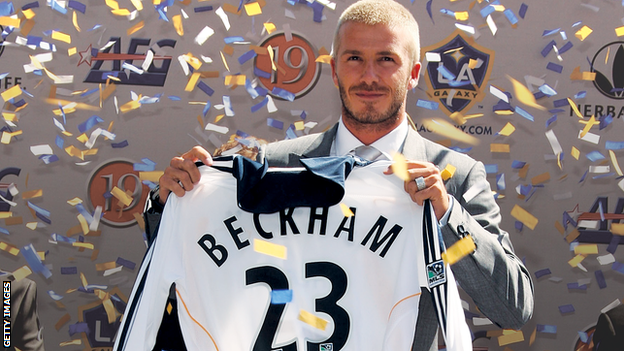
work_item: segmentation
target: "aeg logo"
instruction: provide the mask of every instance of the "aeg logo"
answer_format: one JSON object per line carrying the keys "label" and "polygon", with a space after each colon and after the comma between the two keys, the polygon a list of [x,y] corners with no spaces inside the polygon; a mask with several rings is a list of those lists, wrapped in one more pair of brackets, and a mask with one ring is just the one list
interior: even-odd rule
{"label": "aeg logo", "polygon": [[421,62],[427,52],[439,54],[441,60],[437,62],[428,62],[425,68],[425,80],[429,89],[428,94],[440,103],[443,111],[448,115],[470,109],[474,103],[482,100],[485,95],[482,88],[488,81],[493,65],[494,51],[487,49],[476,44],[473,38],[465,38],[462,31],[456,31],[443,41],[428,47],[421,48]]}
{"label": "aeg logo", "polygon": [[[298,98],[309,92],[316,84],[320,76],[321,70],[321,63],[316,63],[316,50],[309,41],[299,34],[292,32],[292,40],[287,40],[285,33],[281,30],[273,33],[261,42],[259,46],[267,49],[271,47],[273,51],[274,62],[272,64],[270,55],[258,55],[254,60],[254,66],[257,68],[256,73],[259,79],[260,84],[270,92],[272,91],[274,87],[280,88],[292,93]],[[275,65],[276,70],[272,69]]]}
{"label": "aeg logo", "polygon": [[591,63],[591,72],[595,72],[596,76],[594,82],[595,87],[605,96],[610,98],[619,100],[624,99],[624,41],[618,41],[604,45],[594,56]]}
{"label": "aeg logo", "polygon": [[[140,181],[139,172],[134,170],[134,165],[132,161],[117,159],[108,162],[102,165],[95,170],[89,178],[88,189],[88,203],[93,211],[97,206],[102,206],[103,212],[102,222],[115,227],[123,227],[132,225],[136,223],[135,213],[142,213],[145,202],[149,193],[149,188]],[[129,196],[133,200],[126,206],[110,193],[116,187]]]}
{"label": "aeg logo", "polygon": [[[105,83],[110,75],[119,79],[115,84],[155,86],[164,86],[168,71],[172,58],[169,56],[161,56],[155,53],[151,64],[143,74],[138,73],[122,67],[122,62],[132,65],[134,60],[139,60],[143,61],[148,57],[146,53],[141,54],[136,52],[139,46],[150,46],[150,39],[143,39],[131,38],[127,54],[121,54],[121,38],[117,37],[111,37],[109,41],[114,43],[101,51],[89,47],[84,51],[79,52],[80,58],[78,66],[85,63],[92,67],[89,73],[83,82],[96,83]],[[168,47],[175,48],[176,41],[171,39],[164,39],[155,43],[159,48]],[[112,69],[107,70],[102,68],[105,61],[112,61]],[[159,68],[155,64],[155,62],[163,61]],[[141,65],[133,65],[140,69]],[[96,63],[92,66],[93,60]]]}

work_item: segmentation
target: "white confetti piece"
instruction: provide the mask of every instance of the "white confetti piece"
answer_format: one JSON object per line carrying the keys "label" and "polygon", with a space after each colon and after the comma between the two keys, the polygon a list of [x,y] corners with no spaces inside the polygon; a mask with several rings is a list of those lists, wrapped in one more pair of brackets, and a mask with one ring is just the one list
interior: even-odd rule
{"label": "white confetti piece", "polygon": [[208,123],[205,127],[204,129],[209,131],[213,131],[218,133],[225,134],[229,131],[229,128],[224,126],[220,126],[210,123]]}
{"label": "white confetti piece", "polygon": [[219,7],[215,12],[220,18],[222,21],[226,29],[226,31],[229,31],[230,27],[230,24],[229,19],[222,7]]}
{"label": "white confetti piece", "polygon": [[614,254],[609,254],[601,256],[596,257],[596,258],[600,265],[609,265],[615,262],[615,257],[612,255]]}
{"label": "white confetti piece", "polygon": [[199,45],[203,45],[208,38],[209,38],[215,33],[213,29],[207,26],[205,26],[195,38],[195,42]]}
{"label": "white confetti piece", "polygon": [[31,146],[30,149],[32,153],[36,156],[43,155],[50,155],[54,154],[52,148],[47,144],[43,144],[45,145],[39,145]]}

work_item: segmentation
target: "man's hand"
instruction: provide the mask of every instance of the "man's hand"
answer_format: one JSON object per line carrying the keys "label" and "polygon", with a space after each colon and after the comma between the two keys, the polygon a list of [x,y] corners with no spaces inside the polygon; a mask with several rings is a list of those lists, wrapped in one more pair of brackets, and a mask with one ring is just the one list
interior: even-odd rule
{"label": "man's hand", "polygon": [[170,166],[165,169],[164,173],[159,180],[159,195],[161,204],[165,203],[171,191],[181,198],[186,192],[193,189],[194,185],[198,183],[200,179],[200,173],[194,162],[201,161],[207,165],[212,165],[212,158],[207,150],[200,146],[196,146],[179,157],[175,157],[171,159]]}
{"label": "man's hand", "polygon": [[[438,221],[442,218],[449,208],[449,201],[447,192],[439,169],[433,163],[413,161],[407,160],[407,164],[409,179],[405,184],[405,191],[410,195],[411,199],[419,205],[423,205],[424,200],[430,199]],[[419,191],[416,183],[414,180],[419,177],[424,177],[425,188]],[[383,173],[388,175],[393,173],[391,167]]]}

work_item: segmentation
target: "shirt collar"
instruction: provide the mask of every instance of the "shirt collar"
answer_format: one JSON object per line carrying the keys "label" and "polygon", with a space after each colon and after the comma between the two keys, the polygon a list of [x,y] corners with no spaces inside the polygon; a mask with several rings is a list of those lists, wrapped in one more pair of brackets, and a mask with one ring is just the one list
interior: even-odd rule
{"label": "shirt collar", "polygon": [[[370,145],[373,146],[383,153],[388,160],[392,160],[392,155],[397,152],[401,151],[404,142],[407,136],[409,128],[406,117],[401,124],[384,136]],[[349,154],[354,149],[359,146],[363,145],[345,126],[341,116],[339,123],[336,137],[332,146],[332,155],[337,156],[341,156]]]}

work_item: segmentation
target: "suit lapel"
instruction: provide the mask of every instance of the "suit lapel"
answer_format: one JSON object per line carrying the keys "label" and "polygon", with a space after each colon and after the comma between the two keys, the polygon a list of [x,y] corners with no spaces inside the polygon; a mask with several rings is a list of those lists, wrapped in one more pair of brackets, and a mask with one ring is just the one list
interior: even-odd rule
{"label": "suit lapel", "polygon": [[318,138],[309,145],[306,150],[301,153],[301,158],[319,157],[330,156],[331,148],[337,132],[338,126],[338,122],[335,125],[323,133],[319,134]]}
{"label": "suit lapel", "polygon": [[408,159],[416,161],[428,161],[429,159],[427,154],[425,145],[424,140],[419,134],[419,133],[411,128],[409,128],[407,136],[404,144],[402,154]]}

